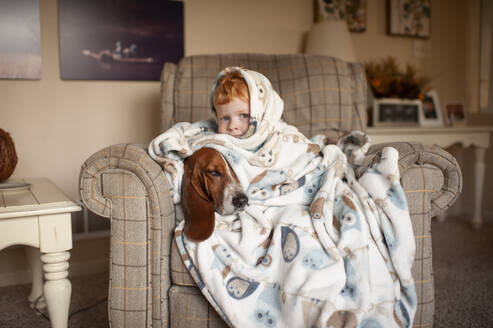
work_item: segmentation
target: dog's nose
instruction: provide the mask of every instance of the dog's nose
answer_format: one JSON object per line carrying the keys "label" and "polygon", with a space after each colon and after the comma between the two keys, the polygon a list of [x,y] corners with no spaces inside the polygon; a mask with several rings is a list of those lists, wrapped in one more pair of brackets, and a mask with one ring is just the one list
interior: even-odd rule
{"label": "dog's nose", "polygon": [[234,197],[232,201],[235,208],[243,208],[247,205],[248,201],[248,197],[244,194],[239,194],[235,196]]}

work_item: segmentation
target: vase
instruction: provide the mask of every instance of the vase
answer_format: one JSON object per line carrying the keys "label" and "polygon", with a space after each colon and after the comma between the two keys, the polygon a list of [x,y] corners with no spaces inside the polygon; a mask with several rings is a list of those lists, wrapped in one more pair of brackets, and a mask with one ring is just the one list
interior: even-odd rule
{"label": "vase", "polygon": [[9,133],[1,129],[0,130],[0,182],[7,180],[13,173],[15,168],[17,164],[17,160],[18,160],[13,140]]}

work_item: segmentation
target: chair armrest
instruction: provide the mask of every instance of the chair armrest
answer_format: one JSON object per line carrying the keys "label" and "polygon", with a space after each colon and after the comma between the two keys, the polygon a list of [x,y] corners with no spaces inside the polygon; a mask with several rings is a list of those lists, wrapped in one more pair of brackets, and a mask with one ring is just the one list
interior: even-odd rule
{"label": "chair armrest", "polygon": [[[79,179],[80,197],[89,210],[111,220],[109,311],[110,320],[114,326],[123,326],[123,320],[135,327],[145,327],[147,319],[169,321],[168,304],[168,290],[171,286],[169,261],[172,233],[175,226],[174,208],[166,175],[160,166],[148,154],[145,145],[121,144],[111,146],[97,152],[86,160],[81,169]],[[163,302],[153,301],[162,297]],[[124,299],[131,300],[124,303]]]}
{"label": "chair armrest", "polygon": [[[109,218],[111,206],[120,205],[118,201],[123,198],[112,195],[116,187],[115,183],[120,182],[122,187],[129,187],[130,196],[140,196],[145,195],[154,206],[153,210],[159,209],[161,215],[168,216],[173,210],[173,204],[170,200],[170,190],[167,179],[163,170],[147,153],[147,149],[144,145],[128,144],[121,144],[111,146],[97,152],[87,159],[81,168],[79,179],[80,195],[82,200],[89,210],[101,216]],[[142,185],[133,186],[125,183],[123,177],[132,177]],[[174,228],[174,215],[172,224]]]}
{"label": "chair armrest", "polygon": [[[410,211],[415,210],[429,213],[431,217],[436,216],[450,207],[455,201],[462,191],[462,176],[460,168],[455,158],[440,147],[418,143],[400,142],[393,143],[385,143],[374,145],[369,149],[368,156],[361,168],[359,168],[357,174],[361,174],[376,160],[375,156],[378,156],[384,147],[393,147],[398,150],[399,154],[399,162],[398,162],[402,184],[407,196],[410,207]],[[418,209],[413,208],[414,202],[424,198],[429,199],[429,203]]]}

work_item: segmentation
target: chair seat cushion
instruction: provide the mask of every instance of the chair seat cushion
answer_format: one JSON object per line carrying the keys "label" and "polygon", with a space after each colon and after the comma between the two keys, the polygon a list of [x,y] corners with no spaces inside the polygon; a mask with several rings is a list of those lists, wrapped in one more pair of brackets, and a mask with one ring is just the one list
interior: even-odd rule
{"label": "chair seat cushion", "polygon": [[173,238],[171,248],[171,278],[173,284],[180,286],[196,286],[196,284],[191,276],[189,272],[184,265],[180,254],[177,247],[175,238]]}
{"label": "chair seat cushion", "polygon": [[169,291],[170,309],[171,314],[169,327],[174,328],[225,328],[229,326],[225,323],[203,296],[201,292],[198,288],[194,287],[172,286]]}

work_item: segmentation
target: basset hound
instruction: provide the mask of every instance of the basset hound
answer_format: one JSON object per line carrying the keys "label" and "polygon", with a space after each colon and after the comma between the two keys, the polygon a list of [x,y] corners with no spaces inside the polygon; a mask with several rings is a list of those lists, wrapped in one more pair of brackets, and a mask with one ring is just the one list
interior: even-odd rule
{"label": "basset hound", "polygon": [[181,198],[185,222],[184,232],[188,239],[197,242],[203,241],[210,237],[214,229],[215,223],[215,211],[222,215],[228,215],[235,214],[243,210],[248,202],[248,198],[244,192],[234,172],[226,161],[219,152],[211,148],[201,148],[184,161],[184,174],[182,182]]}

